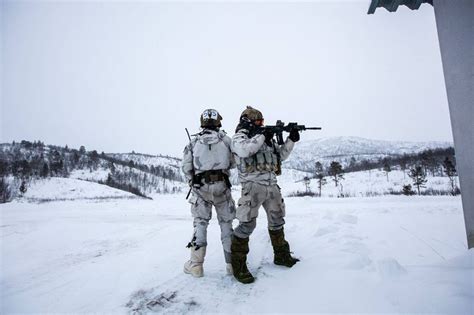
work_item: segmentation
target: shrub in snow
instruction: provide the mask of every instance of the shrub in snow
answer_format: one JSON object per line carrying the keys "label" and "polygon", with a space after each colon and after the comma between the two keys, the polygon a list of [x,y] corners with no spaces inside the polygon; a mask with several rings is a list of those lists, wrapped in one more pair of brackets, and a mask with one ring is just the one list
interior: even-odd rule
{"label": "shrub in snow", "polygon": [[402,191],[403,195],[410,196],[415,194],[416,193],[412,190],[412,186],[409,184],[405,185],[403,185]]}

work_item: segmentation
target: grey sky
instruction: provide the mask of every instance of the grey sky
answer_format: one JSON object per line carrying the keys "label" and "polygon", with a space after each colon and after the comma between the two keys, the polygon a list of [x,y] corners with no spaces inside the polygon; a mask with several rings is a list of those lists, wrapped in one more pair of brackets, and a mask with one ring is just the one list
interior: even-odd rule
{"label": "grey sky", "polygon": [[253,105],[263,111],[267,125],[279,119],[324,127],[322,132],[302,135],[304,139],[343,135],[392,140],[452,140],[449,116],[433,9],[425,4],[416,12],[403,7],[394,15],[380,9],[371,16],[366,14],[370,0],[352,2],[344,1],[289,3],[225,3],[87,2],[81,3],[55,2],[3,2],[1,10],[2,54],[1,142],[39,139],[48,143],[112,152],[134,151],[180,155],[186,140],[184,127],[197,132],[200,112],[207,107],[217,108],[224,118],[223,126],[231,135],[244,105]]}

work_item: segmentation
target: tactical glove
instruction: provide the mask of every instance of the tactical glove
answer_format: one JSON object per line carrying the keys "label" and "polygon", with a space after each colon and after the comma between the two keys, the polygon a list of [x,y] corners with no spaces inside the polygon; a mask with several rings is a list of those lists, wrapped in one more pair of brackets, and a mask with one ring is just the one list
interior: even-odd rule
{"label": "tactical glove", "polygon": [[290,131],[289,138],[290,140],[294,142],[298,142],[300,139],[299,131],[297,129],[293,129]]}
{"label": "tactical glove", "polygon": [[274,133],[270,130],[265,130],[264,134],[265,136],[265,142],[268,146],[272,146],[272,142],[274,135]]}
{"label": "tactical glove", "polygon": [[251,120],[250,120],[246,117],[242,117],[239,122],[238,127],[237,125],[236,132],[237,132],[241,129],[245,129],[249,131],[249,135],[253,133],[255,129],[255,126]]}

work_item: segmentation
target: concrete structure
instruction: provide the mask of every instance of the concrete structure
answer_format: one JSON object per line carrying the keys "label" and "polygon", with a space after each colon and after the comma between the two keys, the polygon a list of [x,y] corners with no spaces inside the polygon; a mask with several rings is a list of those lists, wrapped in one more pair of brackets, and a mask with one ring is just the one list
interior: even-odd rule
{"label": "concrete structure", "polygon": [[396,11],[399,5],[406,5],[412,9],[418,9],[423,2],[431,3],[434,7],[446,86],[456,155],[457,169],[459,176],[467,238],[468,248],[474,248],[474,119],[474,0],[372,0],[368,14],[374,13],[377,7],[383,7],[392,12]]}

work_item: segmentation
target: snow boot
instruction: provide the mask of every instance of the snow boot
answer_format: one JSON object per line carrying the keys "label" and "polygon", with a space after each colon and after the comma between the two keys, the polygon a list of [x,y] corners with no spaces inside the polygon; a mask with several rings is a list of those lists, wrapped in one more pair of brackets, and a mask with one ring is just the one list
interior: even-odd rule
{"label": "snow boot", "polygon": [[288,243],[284,237],[284,231],[282,227],[280,230],[269,230],[270,237],[271,241],[274,251],[274,264],[279,265],[285,266],[290,268],[300,260],[291,256],[290,248]]}
{"label": "snow boot", "polygon": [[246,263],[247,259],[247,255],[249,251],[249,245],[248,247],[249,238],[240,238],[235,236],[232,237],[231,252],[231,264],[234,277],[240,282],[246,284],[251,283],[255,280],[253,276],[249,271]]}
{"label": "snow boot", "polygon": [[196,248],[196,246],[194,246],[190,248],[191,252],[190,259],[184,265],[184,273],[189,274],[190,274],[195,277],[203,277],[203,265],[204,259],[206,252],[206,246]]}
{"label": "snow boot", "polygon": [[232,264],[230,263],[226,263],[226,274],[229,275],[233,275],[233,271]]}

